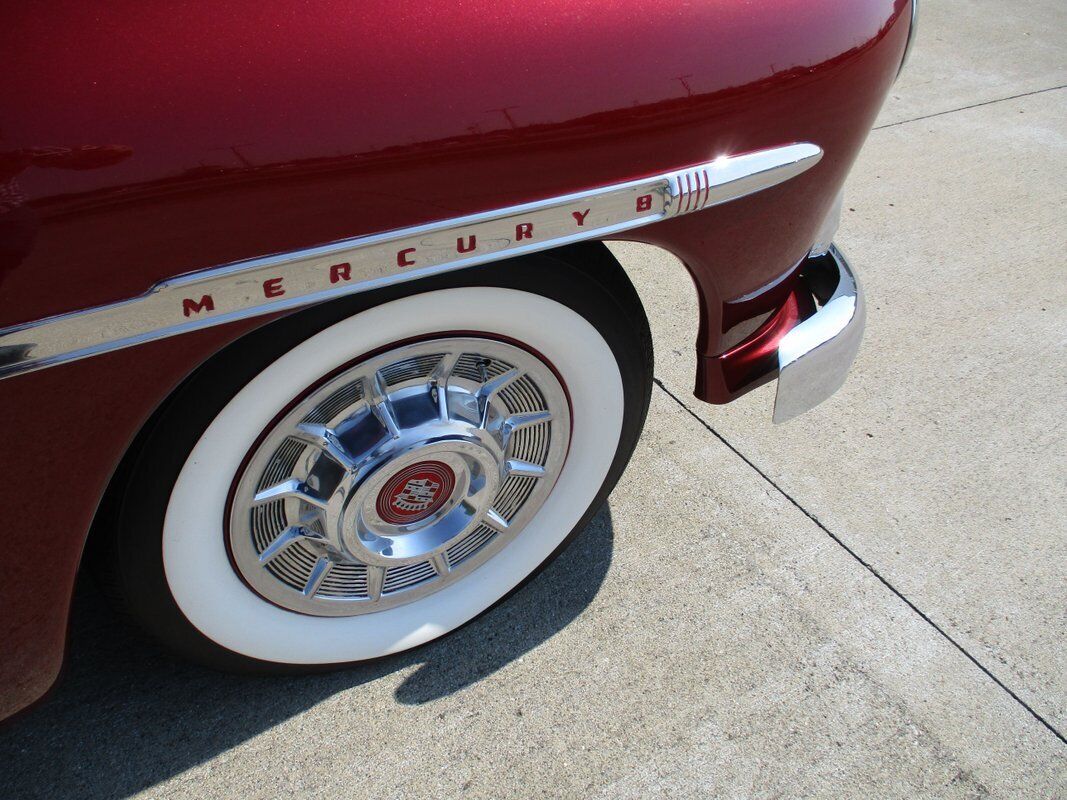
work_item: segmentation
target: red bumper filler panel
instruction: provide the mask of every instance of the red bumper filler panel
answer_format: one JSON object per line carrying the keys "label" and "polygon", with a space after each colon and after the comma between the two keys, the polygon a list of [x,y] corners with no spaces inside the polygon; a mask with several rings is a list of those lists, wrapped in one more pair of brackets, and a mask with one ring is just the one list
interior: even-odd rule
{"label": "red bumper filler panel", "polygon": [[774,415],[774,422],[783,422],[812,408],[833,394],[843,383],[858,350],[865,322],[865,309],[858,281],[838,248],[831,248],[826,255],[806,260],[798,270],[795,286],[782,305],[760,328],[742,342],[714,357],[699,359],[696,393],[700,399],[714,403],[726,403],[777,377],[779,384]]}

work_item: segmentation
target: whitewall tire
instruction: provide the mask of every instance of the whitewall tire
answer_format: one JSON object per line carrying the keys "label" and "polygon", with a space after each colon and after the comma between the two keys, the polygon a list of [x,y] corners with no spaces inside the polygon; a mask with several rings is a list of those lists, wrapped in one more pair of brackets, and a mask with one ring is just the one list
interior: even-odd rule
{"label": "whitewall tire", "polygon": [[[121,595],[139,621],[174,647],[215,666],[241,668],[257,665],[326,666],[377,658],[418,646],[462,626],[503,598],[546,563],[606,495],[627,460],[644,419],[651,365],[646,322],[625,291],[554,264],[572,286],[555,292],[545,284],[559,273],[500,285],[447,285],[366,306],[303,337],[303,332],[277,337],[301,340],[267,357],[249,381],[225,391],[213,389],[226,369],[195,377],[158,419],[132,460],[112,557]],[[381,423],[385,443],[366,447],[380,457],[374,470],[352,466],[317,499],[308,485],[321,486],[317,475],[276,503],[275,514],[304,515],[295,533],[313,560],[312,577],[290,578],[300,559],[269,574],[263,567],[281,545],[232,532],[251,512],[234,504],[245,494],[259,504],[264,483],[242,477],[264,458],[264,437],[290,417],[310,387],[330,386],[371,363],[355,415],[335,424],[343,432]],[[433,376],[388,385],[375,365],[428,341],[417,353],[454,348],[451,370],[478,347],[526,365],[532,393],[554,403],[551,411],[513,415],[469,377],[435,385]],[[521,417],[531,423],[551,419],[553,448],[544,447],[543,467],[510,457],[508,424]],[[444,445],[439,418],[415,421],[404,403],[433,408],[413,386],[424,379],[451,432],[466,407],[471,438],[493,432],[484,454],[477,439]],[[414,505],[388,476],[413,474],[428,460],[450,473],[448,481],[421,480],[413,483],[416,501],[443,483],[457,496]],[[496,469],[506,477],[511,469],[528,481],[530,502],[505,520],[491,506],[492,490],[501,495]],[[496,543],[461,567],[456,566],[459,538],[495,526],[500,533]],[[383,576],[411,572],[420,558],[437,569],[407,594],[382,586]],[[161,460],[175,473],[168,493],[152,489],[145,476]],[[205,411],[181,413],[195,398],[198,381],[215,392]],[[190,445],[173,445],[168,418],[180,419]],[[320,568],[358,576],[348,583],[315,576]],[[331,430],[302,423],[272,436],[281,443],[295,429]],[[143,529],[157,518],[161,529],[154,547]],[[382,498],[399,503],[399,518],[382,511]],[[416,553],[393,570],[389,557]],[[399,404],[383,418],[374,405]],[[291,463],[317,464],[305,454]],[[309,448],[328,467],[338,465]],[[138,576],[157,571],[156,581]]]}

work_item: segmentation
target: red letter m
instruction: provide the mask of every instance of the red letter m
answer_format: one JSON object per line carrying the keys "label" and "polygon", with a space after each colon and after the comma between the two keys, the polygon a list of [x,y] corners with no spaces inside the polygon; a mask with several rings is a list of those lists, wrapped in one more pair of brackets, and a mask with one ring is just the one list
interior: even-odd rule
{"label": "red letter m", "polygon": [[205,310],[208,311],[214,311],[214,305],[212,295],[203,295],[199,301],[195,301],[187,298],[183,300],[183,315],[187,317]]}

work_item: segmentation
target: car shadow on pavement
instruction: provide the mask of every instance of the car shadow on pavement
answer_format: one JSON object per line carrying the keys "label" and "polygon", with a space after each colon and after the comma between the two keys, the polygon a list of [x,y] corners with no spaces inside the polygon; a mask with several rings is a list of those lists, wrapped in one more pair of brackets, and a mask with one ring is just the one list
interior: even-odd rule
{"label": "car shadow on pavement", "polygon": [[[579,615],[593,600],[611,563],[613,525],[606,505],[553,564],[508,600],[459,631],[415,651],[339,672],[299,677],[253,677],[222,674],[180,661],[135,631],[108,607],[90,580],[82,580],[75,595],[67,669],[53,693],[38,706],[0,728],[0,785],[5,796],[24,798],[119,798],[131,795],[209,759],[335,695],[410,667],[418,666],[394,691],[396,703],[416,706],[450,695],[488,676],[547,640]],[[361,703],[359,692],[351,694],[351,703]]]}

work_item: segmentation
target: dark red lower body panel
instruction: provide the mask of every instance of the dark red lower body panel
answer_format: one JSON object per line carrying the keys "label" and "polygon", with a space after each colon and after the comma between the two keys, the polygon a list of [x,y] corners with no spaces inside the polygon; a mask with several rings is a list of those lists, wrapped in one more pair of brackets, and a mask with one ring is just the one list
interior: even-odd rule
{"label": "dark red lower body panel", "polygon": [[203,360],[266,319],[258,319],[194,333],[0,381],[0,419],[4,420],[0,466],[6,479],[0,482],[0,507],[11,525],[0,537],[0,639],[4,644],[0,659],[0,720],[44,695],[58,676],[63,660],[70,601],[87,534],[111,476],[133,439],[161,401]]}

